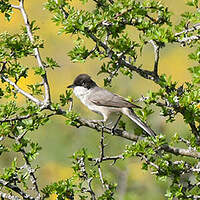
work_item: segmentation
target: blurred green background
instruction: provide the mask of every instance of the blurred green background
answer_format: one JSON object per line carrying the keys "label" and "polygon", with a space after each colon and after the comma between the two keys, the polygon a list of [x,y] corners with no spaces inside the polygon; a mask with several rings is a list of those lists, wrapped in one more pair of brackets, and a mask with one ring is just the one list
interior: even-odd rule
{"label": "blurred green background", "polygon": [[[66,126],[63,117],[55,117],[50,120],[46,126],[42,127],[29,135],[43,147],[35,164],[39,164],[40,168],[37,174],[39,178],[41,187],[45,185],[64,178],[70,177],[72,173],[70,156],[76,151],[83,147],[87,148],[88,151],[98,155],[100,134],[87,128],[83,128],[77,129],[73,127]],[[52,57],[58,62],[61,67],[53,71],[49,69],[48,74],[52,97],[54,102],[59,102],[59,95],[65,92],[66,88],[79,73],[89,73],[99,85],[103,87],[103,81],[104,75],[96,76],[101,64],[100,61],[90,59],[85,63],[72,63],[66,53],[72,49],[75,37],[71,35],[58,35],[59,28],[51,21],[51,14],[42,7],[46,0],[35,0],[33,1],[25,1],[25,6],[30,20],[35,20],[40,29],[37,33],[45,43],[44,49],[41,49],[41,54],[43,58]],[[119,162],[114,166],[108,165],[105,173],[107,177],[113,177],[120,184],[124,186],[124,189],[120,191],[119,199],[148,200],[157,200],[165,199],[164,195],[167,184],[154,179],[148,172],[141,170],[141,161],[136,159],[130,159],[130,160]],[[191,79],[190,75],[187,69],[191,64],[187,56],[189,52],[188,49],[174,44],[167,47],[161,50],[161,58],[160,62],[159,73],[166,73],[168,76],[172,74],[172,79],[178,81],[180,85],[184,82]],[[134,77],[131,81],[129,78],[120,76],[112,81],[112,87],[108,89],[125,97],[130,96],[138,98],[145,94],[150,90],[156,90],[157,88],[155,84],[134,74]],[[175,122],[171,124],[166,124],[165,119],[160,117],[158,119],[159,113],[159,109],[150,119],[153,129],[163,132],[168,135],[180,132],[187,133],[188,127],[183,126],[183,121],[181,117]],[[21,14],[15,9],[11,21],[7,22],[1,14],[0,17],[0,33],[6,31],[13,33],[19,32],[23,23]],[[163,0],[162,2],[169,7],[169,10],[173,12],[172,21],[177,24],[180,20],[180,14],[189,9],[185,5],[185,1],[181,0]],[[106,136],[106,141],[109,145],[106,149],[107,154],[115,152],[115,155],[119,154],[123,149],[125,145],[131,143],[123,139],[115,137]],[[143,56],[139,58],[138,64],[142,63],[145,68],[150,69],[153,65],[154,58],[152,46],[148,45],[144,50]],[[74,110],[81,113],[84,118],[97,119],[97,115],[89,111],[74,97]],[[0,162],[0,167],[5,167],[9,165],[14,155],[7,153]],[[36,77],[32,76],[27,79],[21,80],[20,86],[26,89],[25,85],[37,81]],[[37,66],[36,61],[32,58],[25,58],[22,62],[30,67]],[[83,8],[79,1],[73,1],[73,4],[79,8]],[[90,0],[86,7],[91,9],[94,5]],[[12,0],[12,4],[17,4],[18,0]],[[23,97],[19,97],[20,101],[23,102]],[[132,31],[131,36],[135,38]],[[128,128],[131,129],[131,123]]]}

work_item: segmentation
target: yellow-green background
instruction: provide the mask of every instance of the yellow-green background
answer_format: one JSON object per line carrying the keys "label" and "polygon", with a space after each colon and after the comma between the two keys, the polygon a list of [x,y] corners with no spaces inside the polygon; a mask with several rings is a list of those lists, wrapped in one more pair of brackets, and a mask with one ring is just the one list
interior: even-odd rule
{"label": "yellow-green background", "polygon": [[[34,163],[41,165],[37,174],[40,181],[40,186],[71,176],[72,172],[70,167],[71,163],[70,155],[84,146],[91,152],[98,152],[100,134],[86,128],[77,129],[73,127],[66,126],[63,117],[53,117],[45,126],[32,133],[31,137],[42,146],[42,150],[39,155],[38,160]],[[30,20],[36,20],[36,24],[41,28],[37,33],[45,43],[44,49],[40,49],[42,58],[48,57],[52,57],[58,62],[61,67],[53,71],[49,69],[48,74],[52,97],[55,102],[59,100],[59,94],[64,93],[67,85],[71,83],[76,75],[80,73],[89,73],[100,86],[103,86],[103,75],[96,76],[100,65],[99,61],[89,59],[85,64],[75,63],[71,62],[67,52],[72,49],[73,41],[75,37],[71,35],[58,35],[57,33],[59,28],[50,20],[52,16],[47,10],[44,10],[43,5],[46,1],[44,0],[25,0],[25,6]],[[156,180],[148,172],[141,170],[141,162],[138,160],[131,160],[125,161],[125,165],[120,161],[117,166],[107,168],[109,178],[113,172],[118,175],[124,173],[123,177],[127,178],[127,194],[124,199],[140,200],[145,199],[151,200],[155,199],[165,199],[163,195],[167,185]],[[189,81],[191,77],[187,69],[191,64],[187,56],[190,51],[186,48],[174,44],[162,49],[159,69],[159,73],[165,73],[172,76],[173,80],[178,81],[180,85],[185,81]],[[109,90],[119,93],[125,97],[130,96],[138,98],[149,90],[156,90],[157,87],[150,81],[143,79],[135,74],[132,80],[122,76],[118,79],[114,79],[112,86]],[[162,131],[166,134],[172,134],[176,132],[181,132],[186,133],[189,128],[182,125],[183,121],[180,116],[176,122],[170,124],[166,124],[165,119],[158,116],[159,110],[151,118],[152,127],[158,131]],[[11,21],[7,22],[1,14],[0,17],[0,33],[6,31],[13,33],[19,32],[23,22],[21,15],[18,10],[14,10]],[[172,21],[176,23],[180,21],[179,17],[181,13],[189,9],[185,4],[184,0],[165,0],[161,1],[170,8],[168,9],[173,12]],[[107,153],[111,152],[116,155],[122,151],[125,145],[130,143],[123,139],[107,136],[106,140],[109,145],[106,149]],[[143,56],[139,58],[139,63],[143,63],[143,66],[148,69],[152,69],[154,56],[152,46],[145,47]],[[80,105],[78,100],[74,98],[75,105],[73,109],[79,112],[80,110],[82,116],[86,118],[97,118],[97,116],[89,111],[84,106]],[[13,156],[7,153],[1,159],[0,166],[8,166]],[[20,86],[26,89],[25,85],[38,80],[33,75],[27,79],[20,82]],[[36,61],[32,58],[22,60],[26,65],[31,67],[37,65]],[[73,1],[73,4],[79,8],[82,7],[79,1]],[[93,2],[89,1],[86,7],[92,10]],[[13,0],[12,3],[17,4],[18,0]],[[21,102],[23,102],[23,97],[19,96]],[[129,31],[134,38],[134,32]]]}

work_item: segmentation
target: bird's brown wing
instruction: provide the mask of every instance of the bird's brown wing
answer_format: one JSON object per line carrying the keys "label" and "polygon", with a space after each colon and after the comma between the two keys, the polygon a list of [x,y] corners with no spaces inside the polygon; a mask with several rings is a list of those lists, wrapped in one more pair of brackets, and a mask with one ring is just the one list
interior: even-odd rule
{"label": "bird's brown wing", "polygon": [[95,104],[99,106],[113,107],[124,108],[122,107],[133,108],[141,108],[141,107],[131,103],[122,97],[116,94],[114,94],[102,88],[97,87],[99,88],[95,88],[95,92],[94,92],[93,96],[92,96],[88,99]]}

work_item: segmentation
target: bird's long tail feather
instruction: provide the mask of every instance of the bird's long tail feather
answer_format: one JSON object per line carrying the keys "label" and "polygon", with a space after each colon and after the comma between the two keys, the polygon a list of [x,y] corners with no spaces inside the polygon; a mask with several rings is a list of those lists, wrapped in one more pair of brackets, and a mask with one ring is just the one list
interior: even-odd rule
{"label": "bird's long tail feather", "polygon": [[127,116],[135,123],[145,131],[148,135],[148,136],[155,137],[156,135],[154,131],[146,124],[143,122],[142,121],[134,112],[132,109],[127,109],[125,110],[124,110],[123,114],[125,114]]}

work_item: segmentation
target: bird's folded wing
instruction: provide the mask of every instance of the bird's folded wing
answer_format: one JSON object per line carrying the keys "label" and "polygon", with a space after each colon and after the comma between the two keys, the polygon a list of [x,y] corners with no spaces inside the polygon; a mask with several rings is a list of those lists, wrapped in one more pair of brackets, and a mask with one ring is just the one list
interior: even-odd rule
{"label": "bird's folded wing", "polygon": [[96,88],[94,93],[89,99],[90,101],[99,106],[114,107],[121,108],[125,107],[130,108],[141,108],[141,107],[131,103],[122,97],[116,94],[114,94],[110,92],[109,91],[102,88]]}

